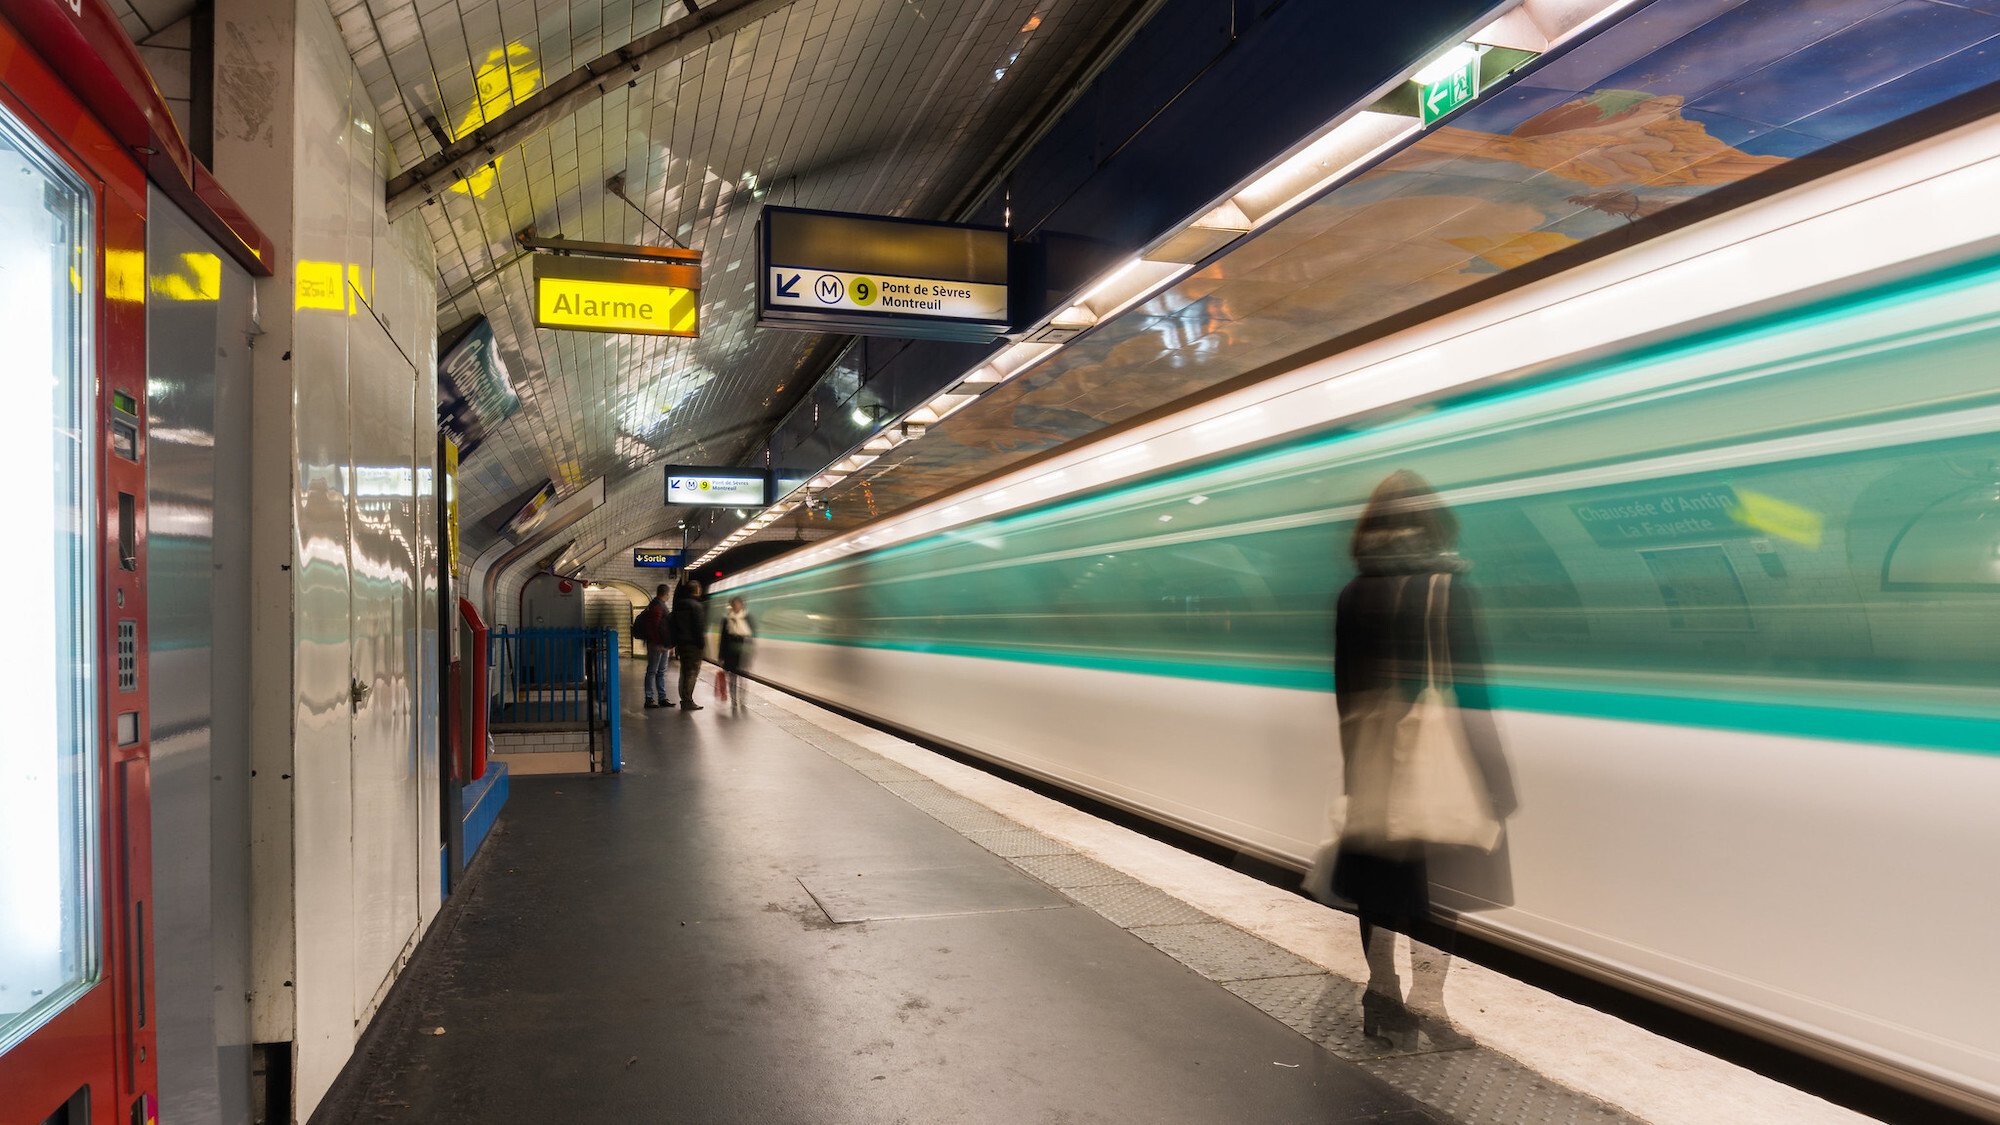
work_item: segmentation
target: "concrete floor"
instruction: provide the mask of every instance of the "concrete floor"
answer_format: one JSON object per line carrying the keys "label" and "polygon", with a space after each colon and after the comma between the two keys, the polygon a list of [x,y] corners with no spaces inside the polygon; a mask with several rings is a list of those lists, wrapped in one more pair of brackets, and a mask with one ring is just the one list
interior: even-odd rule
{"label": "concrete floor", "polygon": [[1093,911],[1078,905],[854,769],[786,731],[771,712],[627,711],[621,777],[520,777],[496,832],[315,1122],[1359,1122],[1433,1123],[1443,1119]]}

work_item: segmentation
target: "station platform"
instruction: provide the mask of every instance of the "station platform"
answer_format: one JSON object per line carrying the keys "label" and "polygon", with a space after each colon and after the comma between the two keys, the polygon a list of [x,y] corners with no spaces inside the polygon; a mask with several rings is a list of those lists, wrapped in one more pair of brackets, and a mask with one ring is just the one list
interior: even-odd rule
{"label": "station platform", "polygon": [[747,1122],[1849,1122],[1869,1119],[1462,960],[1448,978],[1445,1019],[1393,1050],[1361,1035],[1358,981],[1366,975],[1351,917],[767,687],[752,686],[745,707],[715,703],[705,677],[698,711],[625,709],[623,775],[519,776],[501,821],[314,1122],[654,1121]]}

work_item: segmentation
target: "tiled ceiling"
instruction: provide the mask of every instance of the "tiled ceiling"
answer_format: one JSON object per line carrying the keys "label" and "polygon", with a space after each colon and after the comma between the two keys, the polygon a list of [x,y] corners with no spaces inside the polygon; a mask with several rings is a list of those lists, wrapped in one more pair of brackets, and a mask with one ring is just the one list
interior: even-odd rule
{"label": "tiled ceiling", "polygon": [[[438,254],[441,331],[488,316],[522,399],[519,412],[493,430],[461,467],[461,505],[473,554],[492,541],[480,518],[548,478],[565,493],[604,476],[611,496],[636,497],[644,490],[627,478],[659,462],[722,463],[743,455],[802,390],[819,336],[754,330],[755,224],[761,202],[939,218],[962,197],[995,154],[1006,150],[1139,5],[1133,0],[795,0],[606,94],[577,113],[554,121],[422,210]],[[334,14],[403,169],[441,151],[425,116],[456,138],[576,68],[688,14],[681,0],[332,0]],[[654,222],[705,255],[700,338],[693,341],[546,331],[533,327],[529,260],[519,255],[516,231],[591,241],[666,245]],[[604,187],[618,173],[643,215]],[[658,507],[625,503],[635,520],[660,523]]]}
{"label": "tiled ceiling", "polygon": [[108,0],[108,6],[127,34],[136,43],[144,43],[158,33],[171,27],[190,14],[197,6],[194,0]]}
{"label": "tiled ceiling", "polygon": [[[852,529],[1157,407],[1324,347],[1348,335],[1771,170],[1803,175],[1851,156],[1846,141],[2000,80],[2000,5],[1918,0],[1659,0],[1415,140],[1408,147],[1002,386],[829,492],[832,522],[811,521],[824,532]],[[778,524],[758,538],[789,540],[792,528]]]}

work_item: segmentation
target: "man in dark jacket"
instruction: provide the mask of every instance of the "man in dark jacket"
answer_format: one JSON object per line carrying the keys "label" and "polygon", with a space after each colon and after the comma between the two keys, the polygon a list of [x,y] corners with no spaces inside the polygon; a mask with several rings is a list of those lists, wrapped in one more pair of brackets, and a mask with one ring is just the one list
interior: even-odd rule
{"label": "man in dark jacket", "polygon": [[644,681],[646,709],[672,705],[666,686],[668,657],[672,648],[671,621],[668,611],[667,597],[669,586],[663,583],[657,586],[655,595],[633,624],[633,635],[647,644],[647,662]]}
{"label": "man in dark jacket", "polygon": [[705,608],[701,600],[701,587],[691,578],[683,580],[674,597],[669,621],[673,642],[680,665],[680,707],[688,712],[704,709],[693,701],[693,693],[702,669],[706,643],[706,627]]}

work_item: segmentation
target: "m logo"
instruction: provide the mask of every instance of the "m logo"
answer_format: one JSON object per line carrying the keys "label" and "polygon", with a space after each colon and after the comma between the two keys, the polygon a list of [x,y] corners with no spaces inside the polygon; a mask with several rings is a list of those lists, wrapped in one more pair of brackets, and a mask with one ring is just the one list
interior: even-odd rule
{"label": "m logo", "polygon": [[846,288],[840,279],[830,274],[823,274],[815,281],[814,292],[818,299],[827,304],[838,304],[845,294]]}

